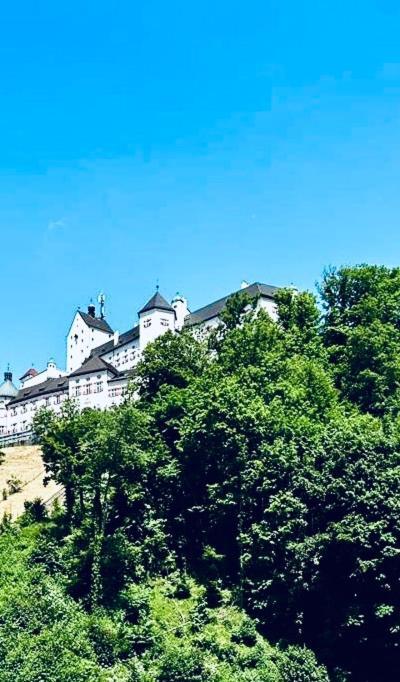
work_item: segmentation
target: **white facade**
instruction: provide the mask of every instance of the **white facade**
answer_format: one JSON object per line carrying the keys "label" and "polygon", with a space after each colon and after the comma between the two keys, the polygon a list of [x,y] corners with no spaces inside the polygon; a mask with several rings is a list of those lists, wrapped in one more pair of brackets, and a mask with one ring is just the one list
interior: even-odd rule
{"label": "white facade", "polygon": [[140,320],[139,324],[140,328],[140,350],[143,350],[147,345],[149,343],[168,331],[175,331],[175,314],[173,310],[170,311],[155,309],[147,312],[140,313]]}
{"label": "white facade", "polygon": [[[77,310],[67,336],[66,361],[67,372],[60,370],[52,359],[41,373],[29,369],[22,379],[21,389],[17,390],[10,379],[12,373],[6,372],[4,384],[0,388],[0,446],[11,438],[15,440],[30,432],[33,417],[38,409],[45,407],[58,412],[66,399],[75,400],[80,409],[106,409],[123,402],[129,382],[129,371],[137,364],[145,347],[167,331],[179,332],[185,327],[201,338],[217,327],[228,296],[191,313],[184,297],[177,293],[170,305],[161,295],[158,290],[138,314],[138,325],[122,334],[114,332],[102,315],[97,317],[94,305],[90,305],[87,314]],[[272,318],[276,317],[274,294],[276,288],[256,283],[241,289],[252,297],[257,297],[257,309],[265,309]]]}
{"label": "white facade", "polygon": [[54,360],[50,359],[47,365],[46,369],[31,376],[21,381],[21,387],[26,388],[41,384],[51,378],[57,378],[61,377],[66,376],[66,372],[58,368]]}
{"label": "white facade", "polygon": [[[0,433],[4,438],[8,435],[12,436],[29,432],[31,428],[33,418],[36,412],[42,408],[48,408],[58,412],[61,408],[62,404],[68,397],[68,382],[63,380],[64,388],[58,390],[54,385],[49,393],[45,388],[42,392],[35,393],[34,397],[24,396],[24,388],[20,393],[19,397],[9,402],[6,410],[6,414],[0,415]],[[45,382],[40,386],[45,386],[49,382]]]}
{"label": "white facade", "polygon": [[105,370],[92,373],[84,374],[75,377],[71,377],[69,381],[69,398],[78,401],[81,409],[85,409],[89,408],[96,409],[105,409],[110,406],[110,402],[108,398],[108,381],[113,378],[113,374]]}
{"label": "white facade", "polygon": [[113,337],[113,330],[100,318],[96,318],[93,314],[94,306],[89,306],[88,313],[83,313],[79,311],[76,313],[67,337],[67,352],[66,365],[68,374],[78,369],[89,356],[92,350],[106,342]]}

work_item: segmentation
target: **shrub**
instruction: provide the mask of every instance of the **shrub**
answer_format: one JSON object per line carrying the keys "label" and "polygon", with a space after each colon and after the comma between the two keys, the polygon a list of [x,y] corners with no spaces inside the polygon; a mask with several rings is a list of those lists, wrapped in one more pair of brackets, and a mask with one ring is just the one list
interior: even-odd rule
{"label": "shrub", "polygon": [[279,670],[283,678],[284,682],[329,682],[328,674],[325,667],[318,664],[314,653],[308,649],[295,646],[289,646],[285,651],[278,665]]}
{"label": "shrub", "polygon": [[41,498],[37,497],[32,501],[24,501],[25,514],[28,520],[32,522],[41,522],[48,518],[48,513],[45,505]]}
{"label": "shrub", "polygon": [[186,645],[181,647],[172,647],[166,650],[161,658],[158,682],[207,682],[204,669],[202,655],[200,651],[190,646]]}
{"label": "shrub", "polygon": [[11,478],[7,480],[8,492],[10,495],[21,491],[22,489],[22,481],[19,479],[15,477],[11,477]]}

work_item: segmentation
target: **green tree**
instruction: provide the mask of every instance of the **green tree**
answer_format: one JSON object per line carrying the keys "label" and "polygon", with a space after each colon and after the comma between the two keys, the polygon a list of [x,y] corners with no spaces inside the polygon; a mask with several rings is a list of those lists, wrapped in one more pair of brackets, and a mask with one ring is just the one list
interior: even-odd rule
{"label": "green tree", "polygon": [[320,290],[325,313],[324,320],[324,339],[330,355],[337,384],[343,395],[359,405],[365,411],[369,411],[375,414],[383,414],[389,410],[398,410],[400,381],[400,268],[391,269],[381,266],[362,265],[355,267],[345,267],[329,270],[325,273]]}

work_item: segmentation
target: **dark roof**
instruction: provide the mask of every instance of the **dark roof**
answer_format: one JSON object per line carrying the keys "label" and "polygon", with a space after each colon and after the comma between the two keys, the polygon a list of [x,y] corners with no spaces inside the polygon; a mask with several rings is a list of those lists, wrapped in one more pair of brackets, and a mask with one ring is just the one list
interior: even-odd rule
{"label": "dark roof", "polygon": [[121,372],[119,372],[116,376],[109,380],[109,383],[115,382],[126,379],[128,380],[133,377],[135,373],[133,368],[128,370],[125,370]]}
{"label": "dark roof", "polygon": [[106,370],[114,375],[119,373],[113,366],[106,362],[100,357],[94,356],[95,357],[90,357],[75,371],[68,376],[73,377],[85,374],[93,373]]}
{"label": "dark roof", "polygon": [[89,327],[97,329],[104,332],[113,333],[112,329],[106,320],[103,318],[94,317],[91,315],[82,311],[78,311],[80,315],[84,321]]}
{"label": "dark roof", "polygon": [[28,377],[33,377],[38,375],[38,371],[34,368],[32,367],[28,369],[19,380],[22,381],[22,380],[27,378]]}
{"label": "dark roof", "polygon": [[119,338],[118,343],[114,345],[114,339],[112,339],[99,346],[95,348],[91,351],[90,357],[100,356],[104,355],[129,343],[139,338],[139,324],[133,328],[122,334],[120,334]]}
{"label": "dark roof", "polygon": [[147,303],[139,312],[139,314],[155,309],[164,310],[175,313],[174,309],[159,292],[158,289],[156,292]]}
{"label": "dark roof", "polygon": [[48,394],[63,392],[68,390],[68,377],[60,377],[56,378],[52,378],[34,386],[20,389],[14,400],[10,400],[9,406],[22,402],[26,400],[30,400]]}
{"label": "dark roof", "polygon": [[[185,319],[185,326],[191,326],[202,323],[219,315],[225,307],[227,300],[234,294],[230,294],[189,314]],[[256,282],[248,286],[233,293],[244,293],[252,298],[259,296],[273,300],[276,292],[278,291],[278,287],[268,285]]]}

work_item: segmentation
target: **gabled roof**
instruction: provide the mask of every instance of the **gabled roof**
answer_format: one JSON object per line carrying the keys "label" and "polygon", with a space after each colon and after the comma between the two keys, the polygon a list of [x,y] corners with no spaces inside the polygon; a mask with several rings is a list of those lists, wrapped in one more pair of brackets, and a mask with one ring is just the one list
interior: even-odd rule
{"label": "gabled roof", "polygon": [[277,292],[279,288],[261,283],[257,282],[230,294],[189,314],[185,319],[184,326],[191,326],[202,323],[219,315],[225,307],[228,299],[235,293],[244,293],[252,298],[259,296],[273,300],[276,292]]}
{"label": "gabled roof", "polygon": [[166,310],[166,311],[175,313],[174,309],[162,295],[161,295],[158,290],[156,292],[147,303],[139,312],[139,315],[145,312],[155,309],[162,310]]}
{"label": "gabled roof", "polygon": [[106,362],[99,356],[93,356],[95,357],[90,357],[75,371],[68,376],[71,377],[75,377],[77,376],[106,370],[115,376],[119,372],[113,366]]}
{"label": "gabled roof", "polygon": [[87,325],[92,328],[109,333],[113,333],[112,329],[108,323],[104,318],[93,317],[93,316],[89,314],[79,310],[79,314]]}
{"label": "gabled roof", "polygon": [[28,369],[19,380],[22,381],[27,378],[30,377],[34,377],[38,375],[38,371],[34,368],[32,367]]}
{"label": "gabled roof", "polygon": [[19,403],[46,395],[68,391],[68,377],[58,377],[49,379],[39,384],[29,387],[20,389],[14,399],[9,402],[8,406],[12,406]]}
{"label": "gabled roof", "polygon": [[133,328],[122,334],[120,334],[119,339],[117,344],[114,344],[114,339],[112,339],[99,346],[95,348],[91,351],[90,357],[97,356],[102,356],[127,344],[139,338],[139,324]]}

